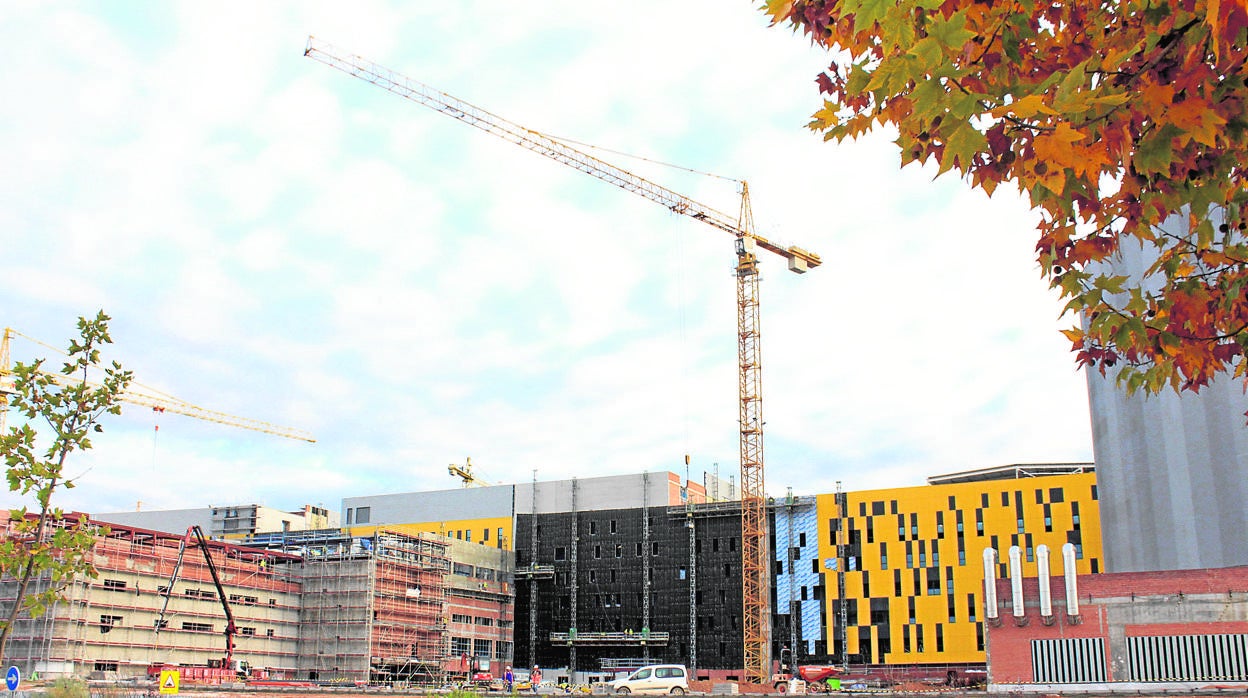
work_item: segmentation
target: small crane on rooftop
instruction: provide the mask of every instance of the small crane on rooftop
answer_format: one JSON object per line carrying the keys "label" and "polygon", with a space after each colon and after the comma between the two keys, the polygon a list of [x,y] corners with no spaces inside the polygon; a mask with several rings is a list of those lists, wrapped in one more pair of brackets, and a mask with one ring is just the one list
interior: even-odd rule
{"label": "small crane on rooftop", "polygon": [[448,465],[448,473],[461,479],[463,487],[480,486],[488,486],[491,484],[482,480],[473,473],[471,459],[470,457],[466,457],[464,465],[452,464]]}

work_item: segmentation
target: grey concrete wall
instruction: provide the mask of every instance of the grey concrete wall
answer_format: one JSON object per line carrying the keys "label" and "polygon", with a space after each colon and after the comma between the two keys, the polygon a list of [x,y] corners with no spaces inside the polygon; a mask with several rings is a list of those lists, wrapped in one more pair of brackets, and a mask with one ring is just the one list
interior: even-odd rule
{"label": "grey concrete wall", "polygon": [[370,516],[368,524],[395,524],[512,516],[513,485],[498,485],[496,486],[460,488],[441,491],[386,494],[343,498],[341,520],[346,525],[346,510],[370,506]]}
{"label": "grey concrete wall", "polygon": [[[577,501],[575,509],[580,511],[637,508],[643,506],[643,497],[647,506],[665,506],[669,500],[669,473],[665,471],[646,474],[641,473],[613,476],[580,478],[576,480],[577,488]],[[571,480],[536,482],[536,501],[537,513],[556,513],[573,511],[572,500],[573,489]],[[517,514],[533,513],[534,483],[515,484],[515,505]]]}
{"label": "grey concrete wall", "polygon": [[207,533],[212,531],[212,507],[190,509],[103,513],[92,515],[92,519],[97,522],[112,523],[181,535],[192,525],[198,525]]}
{"label": "grey concrete wall", "polygon": [[[1115,369],[1110,368],[1105,378],[1090,370],[1088,380],[1095,458],[1098,476],[1103,541],[1107,571],[1118,572],[1228,567],[1248,564],[1248,429],[1245,424],[1248,399],[1237,381],[1221,379],[1196,394],[1166,392],[1148,397],[1140,392],[1130,398],[1114,384]],[[1150,262],[1149,252],[1133,245],[1123,251],[1113,265],[1122,273],[1139,274]]]}

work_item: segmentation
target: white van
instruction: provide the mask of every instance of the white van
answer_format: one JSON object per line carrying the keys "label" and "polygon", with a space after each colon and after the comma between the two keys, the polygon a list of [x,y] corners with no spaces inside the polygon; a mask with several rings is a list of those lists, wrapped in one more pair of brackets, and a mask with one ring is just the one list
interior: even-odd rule
{"label": "white van", "polygon": [[611,692],[618,694],[666,694],[683,695],[689,691],[687,669],[682,665],[650,665],[638,669],[628,676],[611,682]]}

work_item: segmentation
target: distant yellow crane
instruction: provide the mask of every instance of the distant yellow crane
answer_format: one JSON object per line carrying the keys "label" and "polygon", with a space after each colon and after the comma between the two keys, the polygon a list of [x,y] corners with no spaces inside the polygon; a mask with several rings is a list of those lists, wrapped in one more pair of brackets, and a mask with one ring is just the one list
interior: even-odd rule
{"label": "distant yellow crane", "polygon": [[821,264],[820,256],[807,250],[766,239],[755,231],[747,184],[742,180],[740,212],[735,218],[575,148],[559,139],[520,125],[359,56],[343,53],[329,44],[309,36],[304,55],[392,93],[556,161],[732,235],[735,239],[738,325],[740,464],[741,476],[744,669],[748,678],[763,684],[770,678],[769,635],[769,584],[771,565],[767,544],[763,450],[758,264],[755,251],[761,249],[787,259],[789,271],[802,273]]}
{"label": "distant yellow crane", "polygon": [[[149,408],[158,413],[168,412],[225,425],[313,443],[317,440],[309,433],[301,429],[276,425],[263,421],[241,417],[201,407],[140,384],[132,382],[120,398],[124,402]],[[0,434],[7,430],[6,419],[9,403],[9,395],[14,394],[14,377],[11,361],[11,338],[19,337],[55,352],[64,354],[61,350],[10,328],[5,328],[0,339]],[[43,373],[61,385],[78,385],[81,379],[66,376],[56,372]],[[88,385],[97,385],[91,381],[87,381]]]}
{"label": "distant yellow crane", "polygon": [[491,483],[482,480],[473,473],[472,468],[471,457],[466,457],[464,465],[452,464],[448,465],[448,473],[461,479],[463,487],[480,486],[489,486]]}

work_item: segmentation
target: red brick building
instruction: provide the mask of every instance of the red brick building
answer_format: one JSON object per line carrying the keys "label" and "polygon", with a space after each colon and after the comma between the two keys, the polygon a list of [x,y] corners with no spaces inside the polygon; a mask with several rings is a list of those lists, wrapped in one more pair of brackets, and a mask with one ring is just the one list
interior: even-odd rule
{"label": "red brick building", "polygon": [[1114,682],[1205,684],[1248,687],[1248,566],[1217,569],[1078,575],[1076,604],[1067,601],[1065,580],[1057,574],[1050,579],[1051,614],[1042,616],[1038,578],[1022,579],[1022,616],[1018,615],[1010,579],[997,579],[998,619],[987,624],[989,682],[994,685],[1038,684],[1044,686]]}

